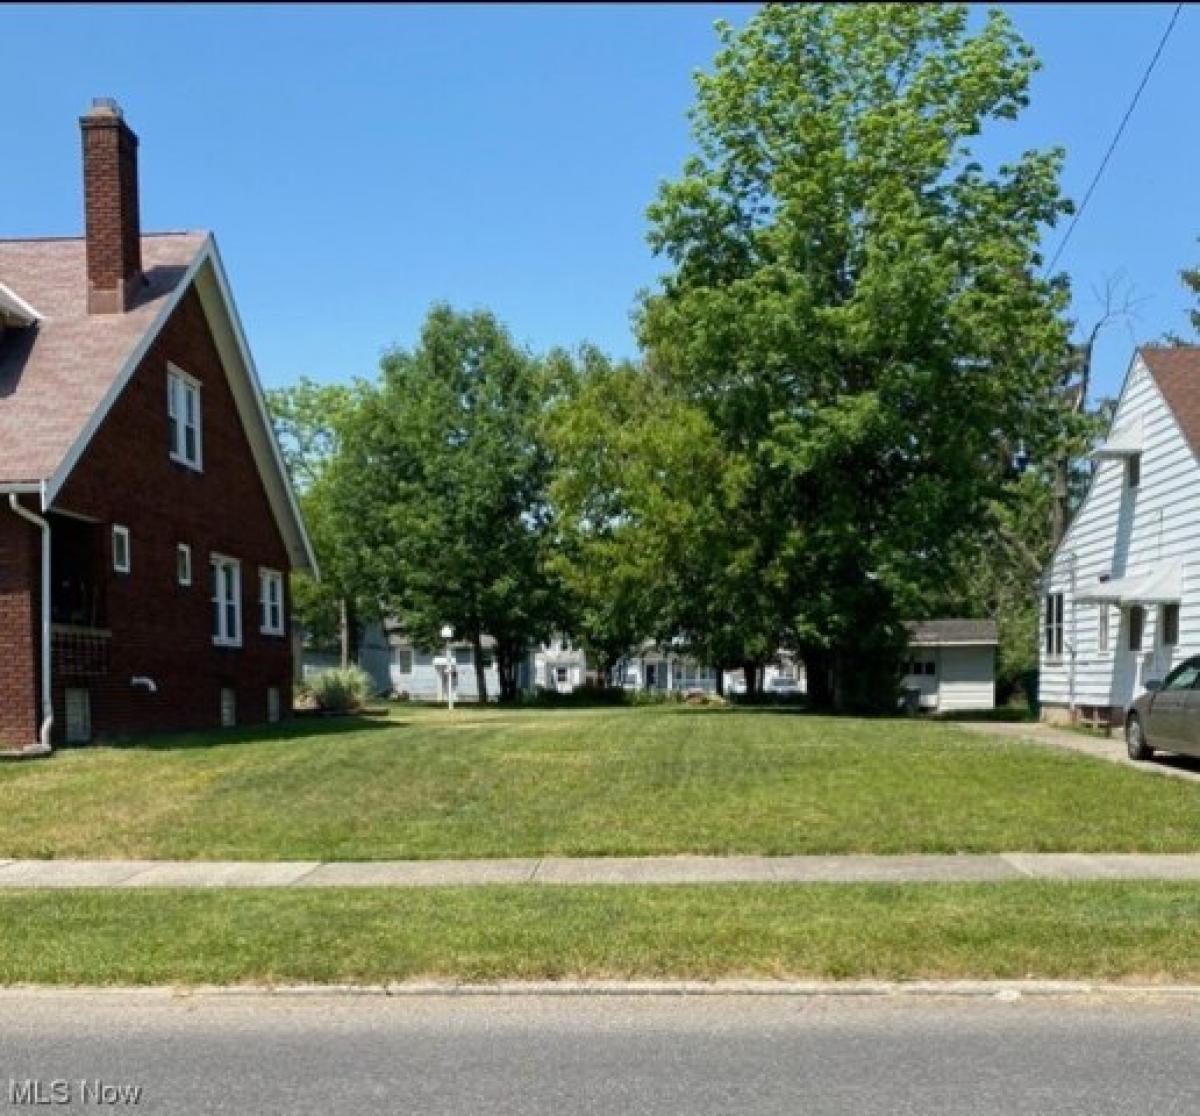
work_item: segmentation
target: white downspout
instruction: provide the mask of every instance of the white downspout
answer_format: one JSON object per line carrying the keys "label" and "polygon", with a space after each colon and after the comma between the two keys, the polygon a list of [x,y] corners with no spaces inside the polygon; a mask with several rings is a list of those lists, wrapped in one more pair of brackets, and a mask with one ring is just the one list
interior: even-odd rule
{"label": "white downspout", "polygon": [[17,493],[9,493],[9,506],[15,514],[38,527],[41,533],[41,644],[42,720],[37,748],[26,754],[48,754],[51,750],[51,733],[54,721],[53,710],[51,664],[51,531],[49,522],[45,518],[30,511],[20,503]]}

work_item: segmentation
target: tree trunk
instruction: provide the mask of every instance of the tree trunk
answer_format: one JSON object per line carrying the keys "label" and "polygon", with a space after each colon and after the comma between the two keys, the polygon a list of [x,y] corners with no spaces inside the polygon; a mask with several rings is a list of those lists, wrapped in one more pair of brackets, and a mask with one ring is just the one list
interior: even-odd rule
{"label": "tree trunk", "polygon": [[358,645],[357,623],[352,602],[347,597],[339,598],[338,607],[338,624],[339,630],[340,664],[343,669],[347,668],[357,661]]}
{"label": "tree trunk", "polygon": [[721,697],[725,697],[724,674],[724,666],[719,664],[716,668],[715,687],[717,696]]}
{"label": "tree trunk", "polygon": [[1051,545],[1056,548],[1065,534],[1068,524],[1069,480],[1069,460],[1065,457],[1056,462],[1053,495],[1053,512]]}
{"label": "tree trunk", "polygon": [[743,662],[741,666],[743,673],[745,685],[745,695],[747,699],[754,699],[760,694],[759,681],[759,673],[760,665],[756,662]]}
{"label": "tree trunk", "polygon": [[486,703],[488,697],[487,693],[486,672],[482,643],[482,635],[477,631],[472,633],[471,640],[473,652],[473,659],[476,681],[478,700],[481,704]]}
{"label": "tree trunk", "polygon": [[833,693],[830,676],[832,664],[830,653],[819,649],[802,649],[800,656],[805,666],[806,690],[809,702],[814,709],[827,710],[833,707]]}

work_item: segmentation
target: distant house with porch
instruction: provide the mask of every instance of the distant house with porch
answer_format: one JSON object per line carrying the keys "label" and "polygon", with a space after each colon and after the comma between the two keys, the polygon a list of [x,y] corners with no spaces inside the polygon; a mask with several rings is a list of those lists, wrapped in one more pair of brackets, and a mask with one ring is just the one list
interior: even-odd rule
{"label": "distant house with porch", "polygon": [[1039,693],[1043,718],[1052,721],[1091,720],[1102,724],[1120,723],[1130,703],[1183,659],[1200,652],[1200,347],[1143,346],[1134,353],[1106,438],[1093,454],[1093,472],[1087,495],[1051,559],[1043,583]]}

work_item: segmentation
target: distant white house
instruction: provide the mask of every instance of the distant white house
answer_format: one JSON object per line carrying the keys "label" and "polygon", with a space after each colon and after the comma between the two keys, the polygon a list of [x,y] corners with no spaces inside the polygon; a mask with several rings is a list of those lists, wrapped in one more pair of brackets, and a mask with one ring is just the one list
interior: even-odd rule
{"label": "distant white house", "polygon": [[1094,453],[1093,473],[1088,493],[1052,558],[1043,583],[1039,693],[1044,719],[1057,721],[1084,719],[1120,724],[1129,704],[1181,660],[1200,651],[1200,347],[1146,347],[1135,352],[1105,441]]}
{"label": "distant white house", "polygon": [[989,620],[939,619],[908,623],[909,638],[907,656],[902,666],[902,690],[915,692],[921,710],[951,712],[993,709],[995,705],[995,662],[998,639],[996,622]]}
{"label": "distant white house", "polygon": [[582,649],[574,646],[562,637],[556,637],[545,644],[534,653],[534,685],[538,688],[559,693],[571,693],[587,681],[587,665],[586,656]]}
{"label": "distant white house", "polygon": [[[689,691],[717,692],[718,671],[675,648],[648,641],[622,659],[613,672],[612,683],[633,690],[685,693]],[[782,652],[764,668],[763,686],[765,691],[798,692],[803,690],[803,671],[787,653]],[[744,692],[744,681],[741,670],[723,672],[722,689],[726,694]]]}

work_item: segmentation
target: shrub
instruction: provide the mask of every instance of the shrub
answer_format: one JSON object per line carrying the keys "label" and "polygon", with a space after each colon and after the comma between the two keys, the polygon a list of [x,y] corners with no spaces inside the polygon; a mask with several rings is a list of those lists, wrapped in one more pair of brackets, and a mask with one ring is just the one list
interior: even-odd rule
{"label": "shrub", "polygon": [[326,712],[347,712],[360,709],[371,695],[372,681],[367,672],[357,666],[324,670],[313,676],[309,684],[314,698],[320,709]]}

